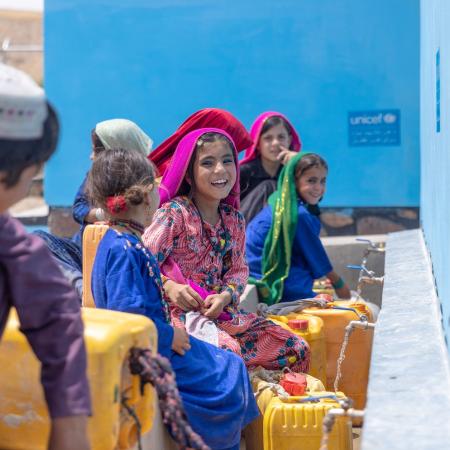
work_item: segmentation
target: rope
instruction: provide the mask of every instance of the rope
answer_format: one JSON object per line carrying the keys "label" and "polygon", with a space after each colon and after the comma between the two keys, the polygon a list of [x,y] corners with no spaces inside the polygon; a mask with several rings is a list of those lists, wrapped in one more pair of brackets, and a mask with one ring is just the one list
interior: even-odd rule
{"label": "rope", "polygon": [[281,371],[274,371],[268,370],[260,366],[257,367],[257,368],[249,372],[249,376],[252,383],[257,379],[266,382],[266,385],[260,386],[254,394],[256,401],[263,392],[269,389],[280,398],[289,398],[289,394],[285,390],[279,383],[283,372]]}
{"label": "rope", "polygon": [[296,400],[297,403],[310,403],[308,402],[315,403],[319,403],[321,400],[326,399],[338,400],[338,397],[335,395],[326,395],[322,396],[310,396],[306,397]]}
{"label": "rope", "polygon": [[304,309],[312,307],[325,308],[327,307],[328,303],[325,299],[317,298],[313,298],[311,299],[305,299],[293,301],[285,303],[279,303],[269,306],[264,303],[259,303],[257,306],[257,315],[264,317],[266,317],[269,315],[286,315],[290,313],[301,313]]}
{"label": "rope", "polygon": [[157,392],[159,404],[163,418],[164,423],[168,429],[170,434],[179,446],[180,450],[210,450],[201,437],[193,431],[188,421],[176,383],[175,376],[169,361],[165,358],[157,354],[152,355],[149,349],[131,348],[129,357],[130,370],[133,375],[139,375],[141,379],[141,387],[147,383],[152,384]]}
{"label": "rope", "polygon": [[353,330],[353,328],[347,325],[346,329],[343,342],[340,350],[340,354],[337,361],[337,365],[336,376],[334,382],[334,391],[337,392],[338,388],[339,382],[342,376],[342,372],[341,370],[342,364],[345,358],[345,353],[349,340],[350,335]]}
{"label": "rope", "polygon": [[319,450],[328,450],[329,437],[333,427],[335,420],[334,416],[330,416],[328,413],[324,418],[323,420],[322,427],[322,437]]}
{"label": "rope", "polygon": [[122,402],[121,400],[122,405],[128,413],[134,420],[136,424],[137,434],[137,440],[138,450],[142,450],[141,429],[141,424],[139,419],[135,411],[127,402],[128,398],[122,398]]}

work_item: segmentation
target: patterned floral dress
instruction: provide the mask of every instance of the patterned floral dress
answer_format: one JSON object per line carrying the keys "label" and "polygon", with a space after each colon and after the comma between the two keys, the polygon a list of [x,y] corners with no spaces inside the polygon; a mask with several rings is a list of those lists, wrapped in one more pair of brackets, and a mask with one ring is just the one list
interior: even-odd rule
{"label": "patterned floral dress", "polygon": [[[309,366],[310,352],[308,344],[301,338],[267,320],[238,308],[240,297],[244,290],[248,275],[248,269],[245,259],[245,223],[241,214],[231,206],[224,204],[220,205],[221,220],[214,226],[202,221],[197,209],[190,199],[181,195],[164,204],[155,214],[152,225],[147,229],[143,237],[143,242],[157,258],[161,267],[169,256],[176,262],[186,279],[191,280],[205,289],[220,293],[226,290],[232,294],[232,301],[224,310],[231,316],[230,320],[215,320],[219,333],[219,346],[242,356],[248,368],[252,368],[260,365],[268,369],[278,369],[289,367],[295,371],[307,372]],[[184,327],[184,312],[176,306],[170,305],[173,326]]]}

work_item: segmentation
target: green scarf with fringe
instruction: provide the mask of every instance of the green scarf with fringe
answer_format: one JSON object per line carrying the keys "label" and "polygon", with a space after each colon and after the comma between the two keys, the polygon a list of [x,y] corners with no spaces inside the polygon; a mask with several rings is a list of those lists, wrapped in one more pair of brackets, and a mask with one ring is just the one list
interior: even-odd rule
{"label": "green scarf with fringe", "polygon": [[261,280],[249,279],[249,283],[255,284],[258,289],[260,300],[269,305],[277,303],[281,300],[283,294],[284,282],[289,273],[291,265],[292,247],[298,219],[298,197],[295,179],[295,169],[299,160],[310,152],[302,152],[294,156],[282,170],[278,180],[277,189],[267,200],[272,209],[272,225],[265,240],[262,261],[262,272],[263,276]]}

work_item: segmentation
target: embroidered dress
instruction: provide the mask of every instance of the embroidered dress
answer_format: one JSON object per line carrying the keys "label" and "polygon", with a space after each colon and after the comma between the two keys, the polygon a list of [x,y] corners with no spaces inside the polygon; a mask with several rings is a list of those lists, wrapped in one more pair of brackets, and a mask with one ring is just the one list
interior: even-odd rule
{"label": "embroidered dress", "polygon": [[97,307],[142,314],[152,319],[158,329],[158,352],[169,359],[175,372],[177,383],[190,424],[213,450],[238,449],[241,429],[259,415],[244,364],[237,356],[191,337],[190,339],[191,348],[183,357],[171,350],[174,329],[168,324],[168,311],[161,295],[162,287],[158,264],[150,252],[144,247],[136,236],[109,229],[99,244],[92,273],[92,291]]}
{"label": "embroidered dress", "polygon": [[[278,369],[289,367],[296,371],[307,372],[309,364],[309,347],[305,341],[271,322],[239,309],[239,300],[247,281],[248,273],[244,252],[245,244],[245,224],[242,215],[230,205],[223,203],[219,206],[222,219],[214,227],[202,221],[197,209],[190,199],[181,195],[164,204],[155,214],[152,225],[147,229],[143,237],[144,244],[155,254],[161,266],[169,256],[177,263],[186,279],[192,280],[207,290],[221,292],[228,290],[232,295],[232,303],[225,308],[232,320],[215,320],[219,330],[219,346],[241,355],[248,367],[262,366],[268,369]],[[184,313],[178,307],[171,305],[172,324],[179,327],[184,326]]]}

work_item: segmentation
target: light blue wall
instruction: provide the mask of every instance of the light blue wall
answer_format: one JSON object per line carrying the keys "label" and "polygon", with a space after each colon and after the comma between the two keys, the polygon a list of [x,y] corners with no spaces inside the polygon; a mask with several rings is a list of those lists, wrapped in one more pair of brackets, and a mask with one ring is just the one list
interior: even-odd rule
{"label": "light blue wall", "polygon": [[[431,255],[438,292],[442,305],[444,327],[449,338],[450,334],[450,176],[450,90],[450,3],[445,0],[423,0],[421,4],[421,181],[421,215],[425,236]],[[441,132],[437,132],[436,121],[437,117],[436,62],[436,54],[439,49],[440,56],[440,100]]]}
{"label": "light blue wall", "polygon": [[[279,0],[45,0],[45,83],[48,94],[61,113],[63,133],[59,152],[49,165],[46,178],[46,198],[51,205],[69,205],[80,182],[89,165],[89,134],[96,122],[113,117],[125,117],[138,122],[159,144],[187,116],[200,108],[214,106],[228,109],[249,126],[260,112],[272,109],[284,112],[292,121],[302,136],[305,149],[317,151],[327,158],[331,169],[324,206],[419,206],[419,0]],[[349,111],[365,111],[392,108],[401,110],[401,147],[348,147],[347,115]]]}

